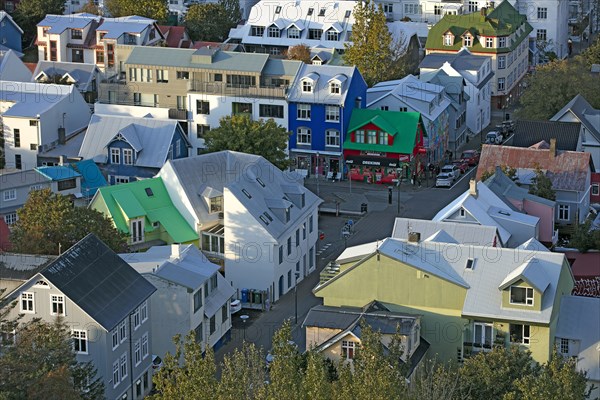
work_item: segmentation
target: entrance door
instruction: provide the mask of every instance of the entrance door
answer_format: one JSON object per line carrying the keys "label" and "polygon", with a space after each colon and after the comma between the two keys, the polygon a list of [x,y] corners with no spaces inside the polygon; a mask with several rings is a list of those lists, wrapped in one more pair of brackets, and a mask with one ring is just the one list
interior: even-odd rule
{"label": "entrance door", "polygon": [[279,297],[282,297],[284,293],[284,278],[282,274],[279,279]]}

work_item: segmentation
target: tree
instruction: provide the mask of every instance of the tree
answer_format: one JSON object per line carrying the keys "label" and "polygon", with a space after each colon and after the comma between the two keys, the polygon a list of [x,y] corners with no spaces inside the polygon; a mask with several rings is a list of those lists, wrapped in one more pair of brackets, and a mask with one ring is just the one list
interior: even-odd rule
{"label": "tree", "polygon": [[227,32],[224,34],[226,39],[228,37],[229,29],[236,27],[238,23],[242,18],[241,12],[238,0],[219,0],[218,4],[223,8],[225,17]]}
{"label": "tree", "polygon": [[223,5],[214,3],[205,3],[203,4],[195,4],[189,7],[184,19],[184,24],[193,40],[210,41],[222,42],[228,37],[229,29],[228,15]]}
{"label": "tree", "polygon": [[[506,165],[502,165],[501,168],[502,172],[509,178],[514,181],[517,179],[517,172],[516,168]],[[488,171],[484,171],[481,177],[481,181],[484,182],[494,175],[495,171],[493,170],[486,170]]]}
{"label": "tree", "polygon": [[19,253],[40,254],[59,254],[59,250],[66,250],[89,233],[93,233],[113,250],[122,252],[126,247],[126,238],[124,234],[116,230],[111,221],[98,211],[86,208],[74,208],[67,197],[54,193],[49,189],[31,191],[27,200],[23,207],[17,211],[18,219],[14,225],[10,236],[14,251]]}
{"label": "tree", "polygon": [[226,355],[222,364],[222,369],[221,378],[218,384],[218,394],[217,398],[225,400],[244,400],[262,399],[266,398],[266,387],[265,360],[262,352],[252,343],[244,342],[241,349],[235,349],[233,353]]}
{"label": "tree", "polygon": [[290,165],[285,152],[289,136],[289,132],[277,124],[273,119],[253,121],[248,115],[235,115],[225,117],[221,119],[219,127],[208,132],[205,136],[205,141],[207,148],[207,152],[213,152],[225,150],[229,150],[259,155],[264,157],[278,168],[285,169]]}
{"label": "tree", "polygon": [[307,352],[307,366],[303,382],[303,392],[308,399],[321,400],[327,400],[331,399],[332,395],[327,364],[324,360],[322,355],[313,349],[312,349]]}
{"label": "tree", "polygon": [[93,399],[104,398],[104,386],[101,380],[96,377],[96,370],[91,363],[77,363],[69,329],[60,318],[53,323],[48,323],[37,319],[17,327],[18,334],[14,346],[3,347],[3,353],[0,359],[0,396],[9,399]]}
{"label": "tree", "polygon": [[[188,334],[183,342],[180,335],[176,335],[173,339],[176,349],[173,355],[168,352],[163,361],[163,366],[153,378],[153,382],[158,393],[150,398],[156,400],[187,399],[206,400],[215,398],[217,391],[216,369],[213,348],[207,345],[203,356],[201,344],[197,342],[193,331]],[[183,355],[183,361],[179,363]]]}
{"label": "tree", "polygon": [[21,0],[18,4],[14,13],[14,18],[24,32],[23,39],[24,43],[28,44],[35,37],[37,30],[36,25],[45,18],[47,14],[51,14],[62,15],[64,12],[65,4],[64,0]]}
{"label": "tree", "polygon": [[587,220],[582,224],[577,225],[577,226],[571,235],[568,246],[571,247],[576,248],[579,252],[584,253],[592,249],[596,250],[600,250],[600,230],[596,229],[597,230],[591,230],[591,221]]}
{"label": "tree", "polygon": [[157,20],[160,23],[165,23],[169,17],[168,2],[167,0],[105,0],[105,8],[112,17],[119,17],[133,15],[145,17]]}
{"label": "tree", "polygon": [[531,184],[529,188],[529,193],[552,201],[556,200],[556,194],[552,186],[552,182],[539,167],[536,167],[535,172],[535,176],[531,180]]}
{"label": "tree", "polygon": [[344,61],[349,65],[355,65],[361,73],[369,87],[377,83],[385,80],[389,78],[390,65],[393,63],[392,38],[386,23],[386,17],[381,6],[376,6],[373,0],[365,0],[357,3],[354,9],[354,14],[355,20],[352,31],[352,44],[345,43]]}
{"label": "tree", "polygon": [[445,399],[447,400],[468,398],[469,394],[468,386],[465,389],[461,383],[458,367],[453,364],[442,364],[434,360],[424,360],[422,366],[416,371],[413,378],[414,382],[409,392],[409,398],[416,400],[432,400]]}
{"label": "tree", "polygon": [[304,44],[300,44],[295,46],[290,47],[287,52],[287,58],[292,60],[296,60],[304,62],[306,64],[311,64],[311,57],[310,48]]}
{"label": "tree", "polygon": [[89,0],[80,10],[79,12],[97,15],[102,15],[102,13],[100,9],[93,1],[94,0]]}
{"label": "tree", "polygon": [[583,61],[588,68],[591,68],[592,64],[600,64],[600,37],[596,37],[596,41],[581,54],[581,57]]}
{"label": "tree", "polygon": [[272,354],[274,358],[269,367],[271,382],[268,389],[268,399],[274,400],[283,399],[291,400],[296,399],[302,399],[302,381],[301,360],[296,345],[292,342],[291,331],[291,324],[289,320],[286,320],[278,331],[276,331],[273,337],[273,345]]}

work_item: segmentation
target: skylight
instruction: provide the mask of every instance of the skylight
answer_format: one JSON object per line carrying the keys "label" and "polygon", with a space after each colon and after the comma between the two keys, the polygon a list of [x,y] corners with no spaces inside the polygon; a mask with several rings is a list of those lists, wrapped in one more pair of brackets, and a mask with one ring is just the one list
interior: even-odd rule
{"label": "skylight", "polygon": [[312,15],[314,10],[313,8],[309,8],[307,14],[307,16],[311,16]]}
{"label": "skylight", "polygon": [[269,213],[265,212],[264,211],[263,216],[265,216],[269,221],[273,221],[273,218],[271,217]]}
{"label": "skylight", "polygon": [[325,16],[326,9],[325,8],[321,8],[319,12],[319,16]]}
{"label": "skylight", "polygon": [[465,269],[469,270],[473,270],[474,263],[474,259],[470,259],[472,258],[468,259],[466,264]]}
{"label": "skylight", "polygon": [[247,198],[251,199],[252,197],[250,193],[245,189],[242,189],[242,193],[245,195],[246,195]]}
{"label": "skylight", "polygon": [[281,6],[277,6],[275,10],[275,14],[279,14],[281,11]]}
{"label": "skylight", "polygon": [[344,18],[346,18],[346,19],[350,17],[351,13],[351,10],[347,10],[346,9]]}
{"label": "skylight", "polygon": [[149,188],[145,188],[145,191],[148,197],[152,197],[153,196],[153,192],[151,188],[147,187]]}
{"label": "skylight", "polygon": [[257,176],[256,181],[263,187],[265,187],[266,186],[264,182],[259,178]]}
{"label": "skylight", "polygon": [[265,217],[264,215],[260,215],[259,217],[262,222],[266,224],[264,225],[269,225],[269,221]]}

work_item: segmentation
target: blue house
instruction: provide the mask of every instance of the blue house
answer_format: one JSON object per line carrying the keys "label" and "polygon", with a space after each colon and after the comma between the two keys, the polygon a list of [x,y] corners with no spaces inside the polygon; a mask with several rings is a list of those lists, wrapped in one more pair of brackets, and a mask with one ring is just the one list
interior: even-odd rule
{"label": "blue house", "polygon": [[125,183],[153,177],[168,160],[189,157],[191,146],[179,123],[175,120],[164,120],[152,118],[139,118],[128,116],[120,116],[93,114],[79,151],[79,158],[96,162],[110,185]]}
{"label": "blue house", "polygon": [[289,141],[290,156],[297,171],[305,175],[317,173],[330,177],[336,172],[338,179],[345,170],[343,159],[343,146],[353,108],[365,108],[367,84],[356,67],[303,64],[299,71],[287,97],[288,102],[289,128],[291,135]]}
{"label": "blue house", "polygon": [[19,53],[23,52],[22,51],[22,39],[23,31],[12,18],[8,13],[3,10],[0,13],[0,48],[6,50],[11,49]]}

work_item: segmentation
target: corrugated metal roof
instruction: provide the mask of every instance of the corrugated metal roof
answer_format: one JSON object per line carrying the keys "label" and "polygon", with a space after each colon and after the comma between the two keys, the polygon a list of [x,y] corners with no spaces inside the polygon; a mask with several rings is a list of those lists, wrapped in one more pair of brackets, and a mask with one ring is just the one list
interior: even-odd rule
{"label": "corrugated metal roof", "polygon": [[549,120],[554,121],[560,121],[563,116],[569,112],[575,115],[579,120],[596,139],[596,140],[600,141],[600,109],[594,109],[586,99],[582,95],[578,94],[568,103]]}
{"label": "corrugated metal roof", "polygon": [[50,183],[51,179],[43,175],[36,170],[32,169],[33,170],[17,171],[5,173],[0,173],[0,186],[2,190],[15,188],[33,185],[43,183]]}
{"label": "corrugated metal roof", "polygon": [[518,120],[515,126],[515,130],[511,145],[517,147],[529,147],[543,140],[549,144],[551,139],[556,139],[557,149],[561,150],[576,151],[580,134],[581,124],[577,123],[549,121]]}
{"label": "corrugated metal roof", "polygon": [[228,300],[234,295],[235,291],[229,283],[221,274],[217,272],[217,288],[213,290],[207,298],[205,298],[204,305],[204,313],[207,318],[213,317],[222,307],[226,305]]}
{"label": "corrugated metal roof", "polygon": [[60,15],[47,14],[44,19],[36,25],[40,27],[49,27],[48,32],[52,34],[59,34],[68,29],[82,29],[92,22],[92,20],[100,21],[101,17],[96,15],[83,13],[76,13],[78,14]]}
{"label": "corrugated metal roof", "polygon": [[554,201],[543,198],[529,193],[527,189],[518,186],[515,182],[505,175],[500,166],[497,166],[495,170],[494,175],[484,182],[486,186],[500,198],[503,202],[514,210],[519,211],[516,207],[514,207],[509,199],[521,201],[527,200],[545,205],[549,207],[554,207],[556,203]]}
{"label": "corrugated metal roof", "polygon": [[[345,104],[348,88],[353,78],[355,73],[358,74],[358,70],[354,67],[349,67],[322,65],[302,64],[302,65],[288,93],[287,98],[289,102],[313,103],[341,105]],[[342,83],[340,94],[331,94],[329,81],[339,74],[343,74],[348,77],[347,81]],[[301,83],[303,79],[314,77],[315,73],[318,75],[318,79],[314,85],[311,92],[303,92]]]}
{"label": "corrugated metal roof", "polygon": [[82,177],[81,184],[82,194],[86,197],[92,197],[100,187],[108,186],[108,184],[97,165],[91,160],[83,160],[69,164],[69,167],[80,173]]}
{"label": "corrugated metal roof", "polygon": [[47,61],[41,60],[37,64],[32,76],[32,82],[38,82],[42,80],[37,80],[38,76],[43,72],[46,77],[52,77],[58,75],[62,77],[67,74],[75,80],[78,89],[83,92],[90,90],[89,86],[91,85],[96,73],[99,73],[99,70],[95,64],[64,62]]}
{"label": "corrugated metal roof", "polygon": [[0,81],[0,101],[10,102],[15,103],[2,113],[2,116],[8,117],[12,116],[17,117],[27,117],[34,118],[52,108],[58,103],[67,98],[72,101],[70,97],[76,89],[71,85],[44,84],[27,82]]}
{"label": "corrugated metal roof", "polygon": [[93,234],[90,234],[62,254],[40,273],[46,279],[86,313],[108,331],[114,328],[157,289],[147,281]]}
{"label": "corrugated metal roof", "polygon": [[500,290],[504,290],[520,280],[523,280],[529,284],[542,295],[550,283],[550,278],[547,274],[546,270],[541,266],[536,257],[532,257],[508,274],[498,287]]}
{"label": "corrugated metal roof", "polygon": [[422,239],[434,235],[437,231],[442,230],[448,234],[453,240],[459,243],[486,246],[492,246],[495,241],[497,227],[491,226],[459,223],[455,222],[438,221],[404,218],[396,218],[391,237],[397,239],[408,240],[408,232],[416,232],[420,233]]}
{"label": "corrugated metal roof", "polygon": [[156,20],[151,19],[134,15],[132,16],[125,16],[117,18],[104,18],[97,30],[98,31],[106,32],[103,38],[112,39],[117,39],[125,33],[140,33],[145,29],[154,24]]}
{"label": "corrugated metal roof", "polygon": [[42,166],[35,168],[38,172],[50,179],[54,181],[58,181],[75,178],[77,177],[81,177],[81,174],[69,167],[65,166]]}
{"label": "corrugated metal roof", "polygon": [[301,61],[292,60],[288,60],[274,59],[270,58],[264,66],[263,73],[268,75],[285,76],[290,76],[295,77],[302,64]]}

